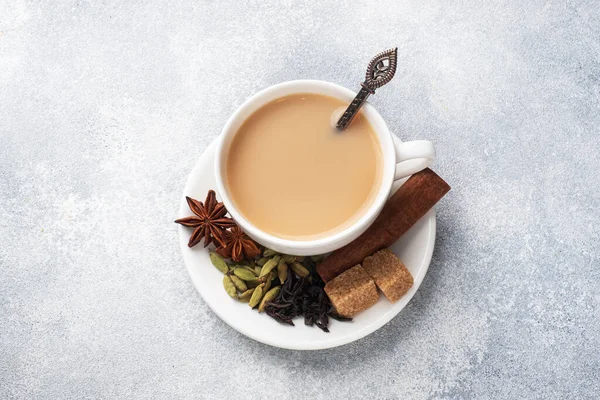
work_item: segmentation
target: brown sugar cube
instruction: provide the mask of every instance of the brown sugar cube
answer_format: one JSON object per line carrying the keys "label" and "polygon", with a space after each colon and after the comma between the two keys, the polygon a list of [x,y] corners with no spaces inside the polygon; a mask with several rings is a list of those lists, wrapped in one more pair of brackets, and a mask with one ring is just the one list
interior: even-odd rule
{"label": "brown sugar cube", "polygon": [[404,264],[388,249],[383,249],[368,257],[363,262],[363,267],[386,297],[392,302],[399,300],[413,285],[414,279]]}
{"label": "brown sugar cube", "polygon": [[327,283],[324,289],[338,313],[343,316],[351,317],[377,303],[379,296],[375,283],[360,265],[356,265]]}

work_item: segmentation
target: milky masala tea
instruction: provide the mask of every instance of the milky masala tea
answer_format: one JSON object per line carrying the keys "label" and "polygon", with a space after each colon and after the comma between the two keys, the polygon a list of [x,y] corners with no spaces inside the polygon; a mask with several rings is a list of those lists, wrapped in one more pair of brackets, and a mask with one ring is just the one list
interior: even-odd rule
{"label": "milky masala tea", "polygon": [[331,125],[332,112],[341,107],[346,107],[347,103],[331,97],[315,94],[297,94],[280,98],[263,106],[246,119],[235,135],[228,152],[226,164],[226,183],[232,200],[239,212],[251,223],[261,230],[274,236],[294,240],[311,240],[340,231],[354,223],[371,205],[381,185],[383,169],[383,157],[379,142],[372,127],[362,114],[357,115],[347,129],[341,132]]}

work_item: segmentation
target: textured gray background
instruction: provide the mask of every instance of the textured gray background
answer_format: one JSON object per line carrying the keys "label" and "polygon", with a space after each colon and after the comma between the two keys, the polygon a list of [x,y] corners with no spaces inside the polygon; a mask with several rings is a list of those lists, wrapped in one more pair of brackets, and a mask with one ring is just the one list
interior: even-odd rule
{"label": "textured gray background", "polygon": [[[276,6],[260,1],[46,1],[0,0],[0,398],[185,398],[226,399],[265,395],[284,399],[403,398],[600,398],[600,60],[600,8],[596,1],[379,1],[366,6],[354,1],[281,2]],[[454,188],[439,206],[438,242],[429,272],[418,294],[398,317],[370,337],[340,348],[317,352],[294,352],[271,348],[241,336],[219,320],[200,299],[187,275],[178,249],[175,218],[184,182],[200,154],[217,135],[226,119],[244,99],[270,84],[298,78],[323,78],[357,90],[366,62],[374,53],[397,44],[400,56],[398,76],[372,100],[395,132],[405,140],[427,138],[436,142],[439,156],[435,168]]]}

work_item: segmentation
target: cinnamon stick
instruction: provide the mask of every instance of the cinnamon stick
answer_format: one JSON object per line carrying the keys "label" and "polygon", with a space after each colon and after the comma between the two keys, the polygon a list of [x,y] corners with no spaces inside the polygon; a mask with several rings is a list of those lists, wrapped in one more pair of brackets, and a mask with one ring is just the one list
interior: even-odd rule
{"label": "cinnamon stick", "polygon": [[365,258],[382,249],[390,246],[422,217],[450,190],[450,186],[432,170],[428,168],[411,176],[385,204],[380,214],[372,225],[359,237],[347,245],[333,252],[321,263],[317,267],[317,271],[325,282],[329,281],[350,268],[361,263]]}

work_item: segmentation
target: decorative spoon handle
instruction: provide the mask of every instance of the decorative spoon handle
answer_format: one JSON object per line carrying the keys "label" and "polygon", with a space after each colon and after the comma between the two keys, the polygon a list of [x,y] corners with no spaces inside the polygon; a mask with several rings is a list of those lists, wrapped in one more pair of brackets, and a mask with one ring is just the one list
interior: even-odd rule
{"label": "decorative spoon handle", "polygon": [[393,48],[382,52],[376,55],[369,63],[366,73],[366,80],[360,85],[363,86],[337,122],[336,127],[343,131],[351,122],[370,95],[375,93],[375,89],[379,88],[388,83],[395,75],[397,64],[397,48]]}

